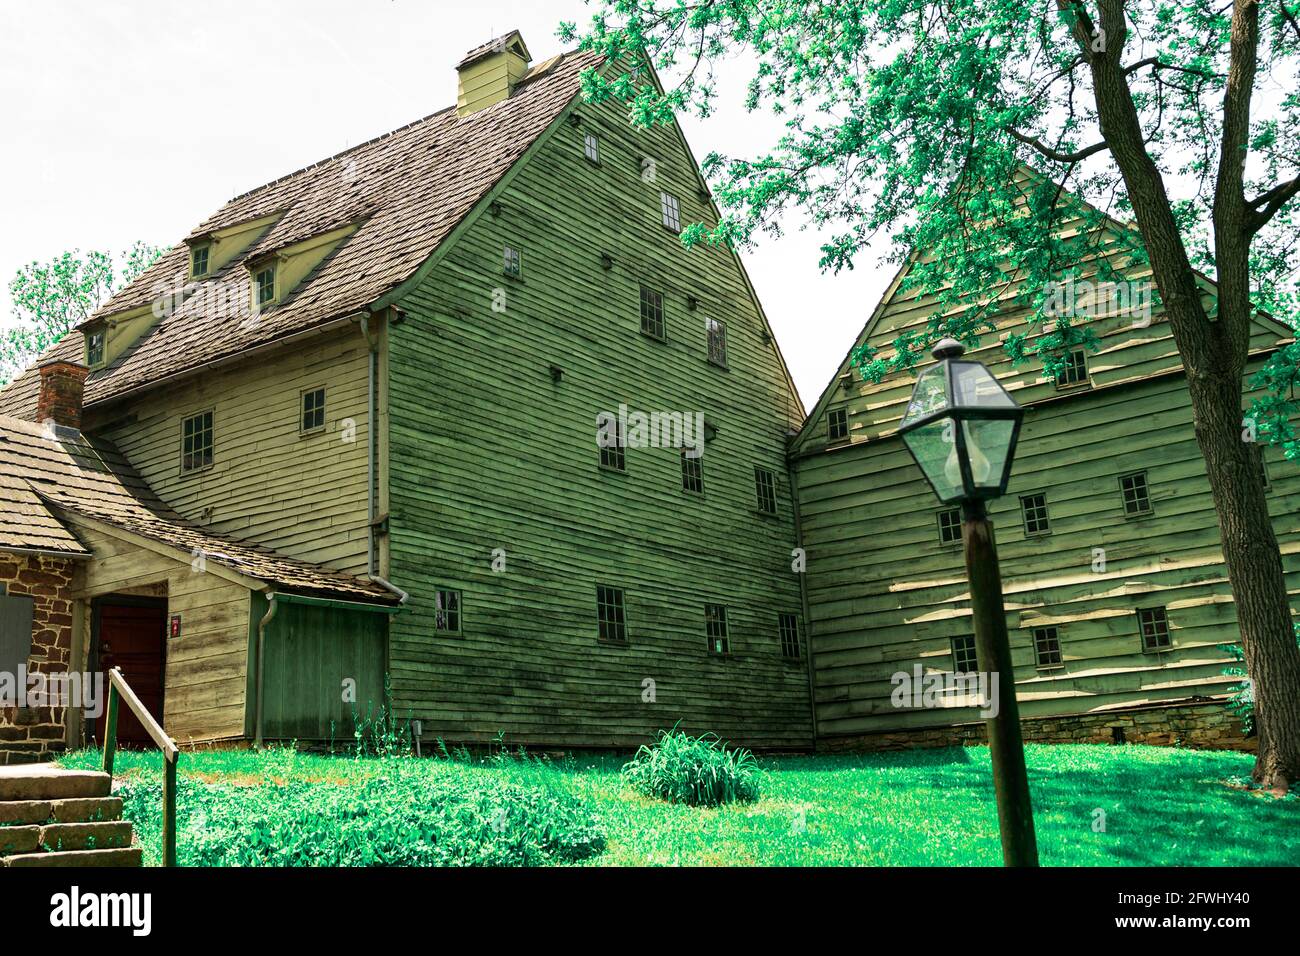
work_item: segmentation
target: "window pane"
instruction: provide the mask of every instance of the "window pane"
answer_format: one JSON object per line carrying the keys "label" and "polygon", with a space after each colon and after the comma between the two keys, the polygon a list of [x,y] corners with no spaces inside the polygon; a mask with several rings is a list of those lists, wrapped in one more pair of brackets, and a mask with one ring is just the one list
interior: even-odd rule
{"label": "window pane", "polygon": [[691,455],[687,449],[682,449],[681,456],[683,490],[694,493],[703,493],[702,454]]}
{"label": "window pane", "polygon": [[829,412],[828,426],[829,438],[832,442],[845,440],[848,436],[847,409],[834,409]]}
{"label": "window pane", "polygon": [[909,449],[917,460],[919,467],[934,486],[936,492],[941,501],[955,501],[963,495],[962,475],[952,435],[954,426],[951,419],[942,418],[908,432],[903,437]]}
{"label": "window pane", "polygon": [[1034,628],[1033,635],[1037,668],[1043,668],[1054,667],[1062,664],[1062,657],[1060,648],[1058,628],[1054,627]]}
{"label": "window pane", "polygon": [[961,635],[952,639],[952,650],[954,671],[958,673],[968,673],[978,670],[975,640],[973,635]]}
{"label": "window pane", "polygon": [[1040,493],[1021,497],[1022,515],[1026,534],[1042,534],[1050,531],[1050,524],[1047,506],[1045,500],[1045,495]]}
{"label": "window pane", "polygon": [[661,209],[663,225],[675,232],[680,232],[680,209],[677,197],[667,192],[661,192]]}
{"label": "window pane", "polygon": [[598,635],[601,640],[623,642],[627,640],[624,593],[622,589],[599,585],[597,589]]}
{"label": "window pane", "polygon": [[584,152],[587,159],[594,163],[599,163],[599,142],[597,136],[592,133],[586,133],[584,139]]}
{"label": "window pane", "polygon": [[663,296],[659,291],[642,286],[640,290],[640,310],[641,330],[648,335],[660,339],[666,339],[666,328],[664,311]]}
{"label": "window pane", "polygon": [[799,624],[797,615],[792,613],[781,613],[779,617],[779,630],[783,657],[792,660],[800,659],[802,655],[802,643],[799,631]]}
{"label": "window pane", "polygon": [[460,616],[460,592],[453,590],[437,590],[434,595],[435,619],[435,630],[454,632],[461,630]]}
{"label": "window pane", "polygon": [[946,544],[962,542],[961,515],[960,509],[954,509],[941,510],[938,515],[939,530],[941,543]]}
{"label": "window pane", "polygon": [[756,490],[758,505],[760,511],[767,514],[775,514],[777,510],[775,486],[775,475],[772,471],[762,468],[755,468]]}
{"label": "window pane", "polygon": [[725,367],[727,363],[726,336],[726,328],[724,322],[714,319],[706,319],[706,328],[708,360],[717,365]]}
{"label": "window pane", "polygon": [[729,653],[729,639],[727,621],[727,611],[725,606],[706,603],[705,608],[706,633],[710,653],[724,655]]}

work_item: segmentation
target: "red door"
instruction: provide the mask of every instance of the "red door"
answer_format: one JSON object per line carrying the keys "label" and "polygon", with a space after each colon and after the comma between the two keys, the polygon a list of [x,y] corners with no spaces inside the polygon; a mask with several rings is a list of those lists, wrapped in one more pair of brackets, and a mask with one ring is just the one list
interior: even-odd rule
{"label": "red door", "polygon": [[[100,670],[104,675],[106,701],[107,697],[107,672],[114,667],[120,668],[124,678],[144,706],[160,724],[163,719],[165,648],[166,644],[166,608],[162,606],[144,606],[103,604],[99,606],[98,657]],[[118,709],[117,738],[120,745],[143,746],[152,745],[148,733],[129,707],[123,702]],[[96,722],[96,738],[103,742],[106,726],[106,712]]]}

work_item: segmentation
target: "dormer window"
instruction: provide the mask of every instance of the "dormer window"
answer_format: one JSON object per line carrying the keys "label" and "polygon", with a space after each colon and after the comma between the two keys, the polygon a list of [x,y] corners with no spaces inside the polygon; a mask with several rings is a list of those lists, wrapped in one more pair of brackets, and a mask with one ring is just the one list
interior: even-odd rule
{"label": "dormer window", "polygon": [[196,245],[191,248],[191,277],[198,278],[206,276],[209,270],[210,244],[205,243],[201,245]]}
{"label": "dormer window", "polygon": [[254,273],[254,288],[256,303],[259,308],[274,302],[276,297],[276,269],[275,264],[271,263],[258,268]]}
{"label": "dormer window", "polygon": [[90,368],[95,368],[103,364],[105,359],[105,342],[106,334],[104,328],[86,332],[85,336],[86,342],[86,365]]}

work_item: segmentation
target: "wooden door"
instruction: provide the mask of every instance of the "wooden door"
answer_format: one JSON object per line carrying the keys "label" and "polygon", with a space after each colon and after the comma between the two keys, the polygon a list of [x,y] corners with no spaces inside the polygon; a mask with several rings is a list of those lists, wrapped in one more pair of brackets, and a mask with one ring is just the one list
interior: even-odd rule
{"label": "wooden door", "polygon": [[[118,605],[105,603],[99,606],[98,650],[99,669],[104,676],[104,689],[107,696],[107,672],[114,667],[120,668],[123,676],[144,706],[160,724],[163,720],[165,651],[166,647],[166,606]],[[117,735],[119,744],[138,747],[152,746],[151,738],[129,707],[123,703],[119,708]],[[102,714],[96,724],[96,738],[102,742],[105,734],[106,714]]]}

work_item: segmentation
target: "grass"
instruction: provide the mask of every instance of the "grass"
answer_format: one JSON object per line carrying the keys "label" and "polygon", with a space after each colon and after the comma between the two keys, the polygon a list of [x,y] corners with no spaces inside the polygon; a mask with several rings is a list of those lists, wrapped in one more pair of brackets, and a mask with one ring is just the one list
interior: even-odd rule
{"label": "grass", "polygon": [[[243,751],[185,753],[181,759],[182,794],[195,787],[226,800],[235,788],[256,788],[255,795],[272,808],[279,787],[357,788],[379,779],[399,793],[411,787],[459,789],[509,785],[574,799],[590,811],[607,841],[604,851],[580,865],[997,865],[1001,862],[987,748],[974,747],[868,755],[770,757],[759,760],[760,800],[706,809],[671,803],[635,792],[619,777],[625,756],[581,756],[563,761],[503,760],[480,762],[332,757],[279,749],[260,754]],[[1138,865],[1171,866],[1294,865],[1300,858],[1300,796],[1262,796],[1233,784],[1249,775],[1253,760],[1248,755],[1138,746],[1027,746],[1041,861],[1054,866]],[[118,752],[117,771],[126,780],[159,780],[159,755]],[[137,820],[148,863],[157,863],[160,834],[156,814]],[[201,840],[205,822],[182,814],[179,840],[184,863],[186,841]],[[64,757],[65,766],[95,767],[99,754],[85,751]],[[1105,832],[1096,831],[1097,811],[1104,811]]]}

